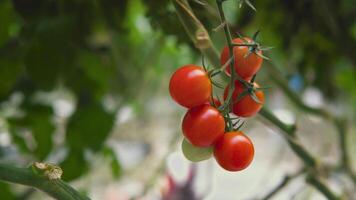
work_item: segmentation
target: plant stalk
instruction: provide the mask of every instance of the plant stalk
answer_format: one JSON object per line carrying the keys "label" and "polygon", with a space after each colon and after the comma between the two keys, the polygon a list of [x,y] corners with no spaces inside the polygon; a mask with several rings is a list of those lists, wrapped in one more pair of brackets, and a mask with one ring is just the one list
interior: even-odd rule
{"label": "plant stalk", "polygon": [[37,174],[30,168],[20,168],[0,163],[0,180],[12,183],[15,183],[32,187],[40,190],[46,193],[50,196],[56,199],[61,200],[90,200],[89,198],[82,195],[66,183],[59,179],[55,179],[51,180],[47,177],[42,175]]}

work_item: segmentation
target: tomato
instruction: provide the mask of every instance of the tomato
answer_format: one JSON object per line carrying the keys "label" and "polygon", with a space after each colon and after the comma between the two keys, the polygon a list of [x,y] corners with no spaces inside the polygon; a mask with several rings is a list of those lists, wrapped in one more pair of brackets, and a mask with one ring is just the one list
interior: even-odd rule
{"label": "tomato", "polygon": [[204,68],[190,64],[182,67],[175,71],[170,80],[169,87],[170,94],[175,101],[179,104],[185,107],[190,108],[203,104],[210,101],[212,90],[212,84],[207,73],[202,69]]}
{"label": "tomato", "polygon": [[197,162],[209,159],[212,156],[213,152],[213,147],[197,147],[191,144],[185,139],[182,142],[182,151],[184,156],[189,160],[193,162]]}
{"label": "tomato", "polygon": [[[259,112],[260,108],[261,109],[264,102],[264,94],[262,90],[255,91],[255,94],[260,103],[256,102],[250,95],[251,94],[247,94],[238,101],[239,95],[247,89],[238,81],[236,81],[235,84],[235,89],[232,96],[232,100],[233,104],[232,111],[235,115],[242,117],[250,117],[254,115]],[[227,97],[229,89],[229,85],[225,88],[224,95],[224,101]],[[254,83],[254,87],[257,88],[259,87],[258,84]]]}
{"label": "tomato", "polygon": [[183,133],[186,139],[192,144],[198,147],[206,147],[210,146],[224,133],[225,127],[225,122],[224,118],[217,109],[207,104],[204,104],[199,106],[192,108],[187,112],[183,119],[182,126]]}
{"label": "tomato", "polygon": [[240,131],[235,132],[227,132],[216,142],[214,150],[214,156],[220,166],[229,171],[239,171],[244,169],[249,166],[253,159],[254,155],[254,148],[253,144],[250,139],[246,136]]}
{"label": "tomato", "polygon": [[[255,53],[254,52],[250,53],[246,58],[246,56],[249,52],[249,48],[251,48],[252,47],[242,46],[236,46],[233,48],[234,56],[234,67],[236,71],[237,74],[242,78],[246,80],[246,79],[251,77],[255,74],[257,73],[260,68],[263,61],[263,58],[259,56]],[[223,65],[230,59],[229,50],[228,46],[225,46],[222,51],[221,54],[220,59],[221,65]],[[241,44],[246,43],[240,38],[236,38],[232,41],[237,44]],[[228,65],[226,68],[226,73],[230,75],[230,68]],[[252,39],[245,37],[244,39],[248,41],[248,43],[252,43]],[[257,53],[262,54],[262,50],[257,50]]]}
{"label": "tomato", "polygon": [[214,106],[214,104],[216,108],[220,107],[222,105],[220,101],[221,100],[215,99],[217,98],[212,98],[209,103],[210,103],[210,105]]}

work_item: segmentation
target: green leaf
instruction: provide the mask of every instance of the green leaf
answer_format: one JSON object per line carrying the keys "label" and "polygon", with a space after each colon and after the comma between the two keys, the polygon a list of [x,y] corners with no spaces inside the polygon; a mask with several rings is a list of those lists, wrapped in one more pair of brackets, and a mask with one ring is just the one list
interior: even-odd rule
{"label": "green leaf", "polygon": [[69,120],[67,128],[67,141],[71,148],[82,150],[87,148],[93,151],[98,151],[102,146],[109,134],[113,125],[114,119],[114,114],[109,112],[105,111],[103,107],[100,103],[96,102],[87,102],[79,104],[77,110]]}
{"label": "green leaf", "polygon": [[8,95],[19,77],[19,76],[23,70],[23,66],[20,59],[16,56],[14,57],[1,55],[0,58],[0,98],[5,96]]}
{"label": "green leaf", "polygon": [[[53,112],[52,108],[48,106],[36,104],[27,104],[23,107],[26,113],[24,117],[18,118],[9,118],[8,121],[10,126],[10,130],[13,136],[15,142],[22,151],[27,152],[32,152],[36,157],[36,158],[41,160],[45,159],[52,149],[52,143],[53,145],[52,136],[55,128],[52,122]],[[26,139],[22,135],[26,129],[30,130],[34,139],[35,139],[36,144],[34,149],[29,148],[24,140]]]}
{"label": "green leaf", "polygon": [[27,118],[29,121],[32,133],[33,136],[37,144],[34,152],[37,157],[41,160],[44,160],[50,152],[52,148],[53,141],[52,140],[52,136],[54,132],[55,128],[53,123],[52,122],[53,111],[51,107],[47,106],[40,105],[36,105],[32,107],[31,107],[28,115]]}
{"label": "green leaf", "polygon": [[72,55],[68,55],[68,53],[71,54],[69,49],[63,51],[56,45],[49,45],[45,43],[47,41],[35,40],[31,45],[26,56],[25,61],[27,72],[31,79],[36,85],[42,89],[49,90],[53,89],[56,85],[59,80],[60,74],[62,70],[60,69],[70,65],[68,62],[72,57]]}
{"label": "green leaf", "polygon": [[0,3],[0,26],[1,24],[0,33],[0,47],[6,43],[9,39],[17,35],[19,31],[19,26],[20,26],[17,21],[16,14],[13,8],[10,0],[5,0]]}
{"label": "green leaf", "polygon": [[104,155],[110,159],[110,164],[113,176],[115,177],[113,178],[119,178],[121,176],[122,168],[120,163],[118,159],[116,154],[112,148],[106,147],[104,150]]}
{"label": "green leaf", "polygon": [[[90,89],[91,93],[95,95],[96,99],[100,99],[103,95],[107,93],[110,88],[108,84],[112,83],[113,75],[115,72],[113,65],[106,62],[108,58],[88,51],[80,51],[78,54],[78,67],[77,71],[73,71],[72,76],[66,77],[68,85],[78,93],[84,90]],[[80,76],[83,78],[79,79],[76,77]]]}
{"label": "green leaf", "polygon": [[84,157],[84,152],[79,150],[71,149],[68,153],[68,155],[64,161],[60,164],[61,169],[63,170],[62,179],[66,181],[70,181],[75,179],[81,176],[87,172],[89,167],[88,168],[88,163]]}
{"label": "green leaf", "polygon": [[1,199],[4,200],[12,200],[16,199],[16,197],[14,193],[13,194],[11,190],[10,189],[10,185],[4,182],[0,182],[0,189]]}
{"label": "green leaf", "polygon": [[123,30],[122,23],[124,22],[127,10],[129,0],[119,0],[121,1],[113,0],[101,0],[100,2],[99,0],[100,7],[104,16],[104,18],[108,24],[112,27],[115,27],[121,30],[122,28]]}

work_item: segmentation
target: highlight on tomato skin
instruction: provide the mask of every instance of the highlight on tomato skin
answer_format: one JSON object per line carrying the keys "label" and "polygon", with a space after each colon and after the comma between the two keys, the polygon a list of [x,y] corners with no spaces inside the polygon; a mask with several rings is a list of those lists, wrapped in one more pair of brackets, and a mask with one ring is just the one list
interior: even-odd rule
{"label": "highlight on tomato skin", "polygon": [[252,142],[243,132],[239,131],[233,132],[228,132],[223,135],[216,143],[214,149],[214,156],[219,165],[226,170],[231,171],[240,171],[248,167],[252,161],[254,157],[254,147]]}
{"label": "highlight on tomato skin", "polygon": [[[248,94],[238,100],[239,97],[241,93],[243,93],[246,89],[239,81],[235,81],[235,89],[232,96],[232,102],[234,102],[232,108],[232,113],[233,113],[238,116],[243,117],[250,117],[258,113],[262,107],[264,103],[265,98],[264,97],[264,92],[260,90],[254,92],[259,102],[257,102]],[[224,93],[224,100],[226,100],[229,90],[229,85],[225,88]],[[255,88],[259,88],[259,86],[257,83],[253,83]]]}
{"label": "highlight on tomato skin", "polygon": [[[236,46],[233,48],[234,58],[234,67],[237,74],[242,78],[246,80],[248,79],[258,72],[261,67],[263,60],[263,58],[252,52],[248,52],[250,51],[248,46]],[[229,50],[228,46],[226,46],[222,49],[220,57],[220,62],[221,66],[225,65],[226,62],[230,59]],[[233,38],[233,43],[238,44],[242,44],[246,43],[243,39],[239,38],[235,38],[234,40]],[[227,66],[225,71],[228,75],[232,74],[230,72],[230,68],[231,67]],[[249,43],[253,42],[250,38],[246,37],[243,38]],[[257,53],[262,54],[262,50],[257,50]]]}
{"label": "highlight on tomato skin", "polygon": [[171,78],[169,85],[169,91],[172,98],[179,104],[187,108],[191,108],[205,103],[209,101],[212,93],[212,84],[206,71],[201,67],[192,64],[188,64],[179,68],[179,69],[174,72]]}
{"label": "highlight on tomato skin", "polygon": [[199,106],[189,109],[185,115],[183,119],[182,126],[183,133],[186,139],[193,145],[200,147],[207,147],[213,145],[220,136],[222,136],[225,130],[225,119],[217,109],[207,104],[204,104]]}

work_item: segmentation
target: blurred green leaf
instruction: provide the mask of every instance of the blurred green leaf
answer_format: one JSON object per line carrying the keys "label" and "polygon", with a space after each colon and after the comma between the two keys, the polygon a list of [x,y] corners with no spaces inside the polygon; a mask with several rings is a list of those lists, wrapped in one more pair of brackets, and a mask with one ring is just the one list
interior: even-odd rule
{"label": "blurred green leaf", "polygon": [[114,178],[119,178],[121,176],[122,168],[120,163],[118,159],[117,160],[117,156],[113,149],[109,147],[106,147],[103,152],[105,156],[109,158],[110,160],[110,164]]}
{"label": "blurred green leaf", "polygon": [[10,185],[4,182],[0,182],[0,189],[1,199],[4,200],[12,200],[16,199],[16,196],[14,195],[10,189]]}
{"label": "blurred green leaf", "polygon": [[30,107],[28,118],[29,122],[32,132],[34,138],[36,142],[36,148],[34,152],[37,157],[41,160],[45,159],[46,157],[50,152],[52,148],[52,136],[54,132],[54,126],[52,121],[53,111],[51,107],[37,105],[31,108]]}
{"label": "blurred green leaf", "polygon": [[51,107],[37,104],[29,104],[25,105],[26,113],[24,117],[20,118],[13,118],[8,120],[10,127],[12,133],[14,133],[13,137],[16,143],[20,146],[22,150],[27,152],[30,151],[24,140],[25,138],[20,136],[28,129],[31,131],[32,135],[35,140],[36,144],[35,148],[33,152],[36,157],[41,160],[44,160],[50,152],[52,148],[52,136],[54,132],[54,125],[52,122],[53,111]]}
{"label": "blurred green leaf", "polygon": [[101,0],[99,2],[102,13],[109,26],[113,28],[114,29],[124,30],[122,24],[125,18],[127,7],[129,1],[127,0],[119,0],[121,1],[113,0]]}
{"label": "blurred green leaf", "polygon": [[93,151],[98,151],[102,146],[110,132],[113,125],[114,119],[114,114],[108,112],[104,110],[103,106],[100,103],[94,102],[79,104],[77,110],[69,120],[66,135],[68,143],[72,149],[85,149],[87,148]]}
{"label": "blurred green leaf", "polygon": [[19,25],[17,21],[16,14],[14,11],[10,0],[5,0],[1,2],[0,3],[0,26],[1,24],[0,32],[0,47],[11,38],[18,35],[19,29]]}
{"label": "blurred green leaf", "polygon": [[0,98],[10,93],[10,91],[16,82],[18,80],[19,76],[23,70],[23,66],[21,62],[22,61],[16,58],[18,57],[9,57],[2,55],[0,55]]}
{"label": "blurred green leaf", "polygon": [[68,152],[68,156],[66,158],[60,165],[63,171],[62,179],[66,181],[74,180],[87,172],[89,167],[87,162],[84,157],[84,152],[80,150],[72,149]]}
{"label": "blurred green leaf", "polygon": [[[66,79],[66,83],[75,93],[79,94],[82,92],[88,92],[93,93],[98,101],[105,94],[109,91],[110,87],[110,83],[112,82],[114,71],[113,67],[107,57],[87,51],[82,51],[78,53],[77,62],[77,67],[71,69],[65,78]],[[78,77],[82,77],[79,80]]]}
{"label": "blurred green leaf", "polygon": [[27,72],[30,77],[37,85],[39,87],[46,90],[53,89],[56,83],[58,82],[61,75],[66,73],[73,65],[76,49],[70,41],[73,39],[71,34],[73,31],[73,24],[70,17],[57,18],[44,20],[40,23],[37,26],[35,37],[32,39],[27,50],[25,61]]}

